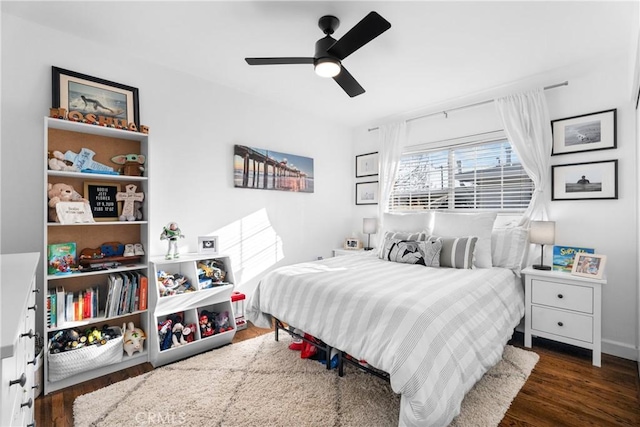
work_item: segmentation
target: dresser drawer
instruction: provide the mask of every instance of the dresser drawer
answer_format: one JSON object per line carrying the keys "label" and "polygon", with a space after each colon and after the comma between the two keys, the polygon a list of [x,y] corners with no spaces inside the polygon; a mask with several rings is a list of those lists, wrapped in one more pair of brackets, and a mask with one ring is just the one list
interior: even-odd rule
{"label": "dresser drawer", "polygon": [[586,313],[593,314],[593,288],[582,286],[534,279],[532,282],[532,303],[571,310]]}
{"label": "dresser drawer", "polygon": [[531,327],[533,331],[538,331],[545,332],[560,336],[590,343],[593,343],[593,318],[589,316],[542,307],[532,306],[532,312]]}

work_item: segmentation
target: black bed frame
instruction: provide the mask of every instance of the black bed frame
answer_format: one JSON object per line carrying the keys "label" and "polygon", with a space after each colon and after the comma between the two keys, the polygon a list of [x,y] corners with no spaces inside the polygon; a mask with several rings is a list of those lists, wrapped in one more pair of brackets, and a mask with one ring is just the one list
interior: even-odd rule
{"label": "black bed frame", "polygon": [[[275,340],[279,342],[279,331],[281,330],[296,338],[308,343],[325,352],[326,358],[326,369],[331,369],[331,353],[334,348],[319,340],[316,342],[309,340],[299,334],[295,333],[291,328],[285,326],[282,321],[274,317],[275,331]],[[364,366],[343,351],[336,348],[338,356],[338,375],[343,378],[344,374],[344,361],[370,374],[389,382],[389,374],[380,370],[366,366]]]}

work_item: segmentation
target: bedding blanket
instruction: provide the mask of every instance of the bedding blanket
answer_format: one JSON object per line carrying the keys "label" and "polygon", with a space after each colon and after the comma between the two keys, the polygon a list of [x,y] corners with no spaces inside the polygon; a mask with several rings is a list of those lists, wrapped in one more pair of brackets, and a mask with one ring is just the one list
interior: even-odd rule
{"label": "bedding blanket", "polygon": [[499,268],[477,269],[434,268],[380,260],[371,252],[282,267],[267,274],[248,300],[247,317],[257,326],[270,328],[273,316],[320,339],[326,343],[389,373],[392,390],[401,395],[400,426],[447,426],[458,413],[464,396],[483,375],[500,360],[504,347],[524,314],[524,295],[521,281],[511,270]]}

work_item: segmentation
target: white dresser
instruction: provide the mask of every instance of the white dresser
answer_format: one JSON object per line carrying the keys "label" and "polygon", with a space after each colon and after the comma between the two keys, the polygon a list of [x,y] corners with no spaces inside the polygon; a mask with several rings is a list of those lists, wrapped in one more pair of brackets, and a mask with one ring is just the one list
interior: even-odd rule
{"label": "white dresser", "polygon": [[537,336],[593,350],[592,362],[594,366],[601,367],[601,286],[607,283],[605,279],[591,279],[562,272],[537,270],[530,268],[525,268],[522,272],[525,276],[525,347],[532,347],[532,336]]}
{"label": "white dresser", "polygon": [[40,257],[39,253],[0,255],[0,285],[1,345],[0,349],[1,363],[0,426],[34,426],[34,388],[38,386],[34,384],[35,348],[35,325],[37,292],[35,275]]}

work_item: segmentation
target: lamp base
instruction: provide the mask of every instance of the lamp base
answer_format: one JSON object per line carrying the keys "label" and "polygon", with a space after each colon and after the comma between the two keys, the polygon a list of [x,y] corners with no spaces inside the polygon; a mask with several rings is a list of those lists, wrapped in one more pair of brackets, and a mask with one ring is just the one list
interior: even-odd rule
{"label": "lamp base", "polygon": [[547,270],[545,271],[551,270],[551,267],[546,265],[532,265],[532,268],[538,270]]}
{"label": "lamp base", "polygon": [[364,251],[369,251],[375,249],[372,247],[364,247],[364,249],[363,247]]}

